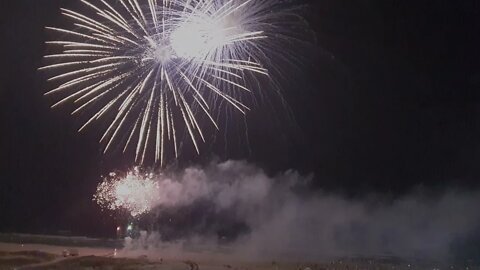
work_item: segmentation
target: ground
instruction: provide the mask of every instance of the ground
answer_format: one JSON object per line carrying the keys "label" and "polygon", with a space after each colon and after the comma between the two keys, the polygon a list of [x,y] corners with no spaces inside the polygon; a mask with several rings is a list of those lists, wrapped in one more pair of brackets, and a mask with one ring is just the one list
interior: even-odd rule
{"label": "ground", "polygon": [[[192,256],[193,261],[188,255],[184,258],[167,255],[169,258],[163,258],[158,255],[150,256],[128,253],[112,248],[63,247],[61,246],[34,244],[0,243],[0,270],[119,270],[132,270],[136,269],[143,270],[212,270],[400,270],[447,269],[430,265],[413,265],[406,262],[382,259],[340,260],[321,263],[280,263],[275,261],[250,263],[243,262],[207,259],[200,256]],[[63,257],[64,250],[73,250],[78,251],[79,256],[69,257]],[[473,270],[478,268],[459,267],[450,266],[447,268],[453,270],[457,269]]]}

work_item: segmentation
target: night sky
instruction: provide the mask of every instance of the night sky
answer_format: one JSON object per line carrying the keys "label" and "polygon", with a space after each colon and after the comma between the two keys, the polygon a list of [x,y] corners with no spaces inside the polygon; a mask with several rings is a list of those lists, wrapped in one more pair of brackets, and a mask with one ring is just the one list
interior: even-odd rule
{"label": "night sky", "polygon": [[[182,166],[206,162],[215,156],[221,159],[245,159],[259,165],[272,174],[293,168],[304,174],[315,173],[315,187],[354,196],[362,196],[371,192],[401,194],[421,185],[438,189],[478,187],[480,171],[480,3],[476,1],[438,1],[362,0],[349,1],[327,0],[312,0],[304,13],[316,35],[317,42],[302,52],[309,54],[301,70],[290,73],[284,88],[284,96],[290,107],[294,120],[282,121],[282,114],[265,117],[263,110],[253,111],[247,121],[249,129],[249,145],[237,134],[229,133],[226,147],[223,139],[204,149],[201,156],[185,154],[177,166]],[[42,57],[48,50],[44,43],[49,37],[44,27],[58,24],[62,19],[58,8],[71,5],[74,0],[0,0],[1,63],[0,67],[0,231],[51,233],[60,230],[70,230],[76,233],[99,235],[106,233],[114,222],[110,216],[101,213],[91,199],[101,175],[117,169],[126,169],[132,165],[129,159],[115,153],[104,156],[98,140],[100,133],[94,129],[78,134],[81,121],[69,115],[70,105],[51,110],[52,101],[42,95],[49,86],[45,82],[45,75],[36,70],[42,65]]]}

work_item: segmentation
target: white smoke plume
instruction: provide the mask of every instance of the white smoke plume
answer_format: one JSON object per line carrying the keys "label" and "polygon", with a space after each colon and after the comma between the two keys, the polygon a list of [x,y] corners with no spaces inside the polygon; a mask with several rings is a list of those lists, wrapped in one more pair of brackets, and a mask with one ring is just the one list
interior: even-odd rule
{"label": "white smoke plume", "polygon": [[[480,227],[480,191],[447,191],[432,196],[419,191],[397,198],[386,199],[380,194],[371,194],[363,199],[350,199],[346,197],[317,190],[313,191],[308,187],[314,176],[305,177],[294,171],[290,171],[270,177],[261,168],[243,161],[228,161],[221,163],[212,163],[204,168],[194,167],[188,168],[180,173],[158,176],[159,190],[157,205],[151,215],[158,215],[155,221],[158,231],[141,237],[142,244],[128,242],[128,247],[159,245],[166,239],[215,245],[227,248],[237,255],[249,257],[315,259],[343,256],[376,256],[383,255],[413,258],[451,259],[461,247],[464,240],[478,235]],[[233,236],[229,241],[222,243],[222,234]],[[182,228],[184,233],[175,233]]]}

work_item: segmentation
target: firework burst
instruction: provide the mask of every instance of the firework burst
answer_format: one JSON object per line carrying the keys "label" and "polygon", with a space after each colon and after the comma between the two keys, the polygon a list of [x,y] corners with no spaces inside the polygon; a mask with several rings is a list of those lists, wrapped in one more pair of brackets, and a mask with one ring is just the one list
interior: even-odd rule
{"label": "firework burst", "polygon": [[164,165],[166,144],[172,145],[171,152],[178,158],[180,141],[177,134],[182,130],[187,134],[198,153],[200,142],[206,142],[202,126],[207,121],[219,130],[217,123],[223,104],[245,115],[250,109],[244,100],[255,91],[260,91],[258,77],[263,76],[270,80],[271,69],[276,69],[271,60],[272,51],[281,57],[288,57],[289,53],[280,46],[281,42],[294,40],[291,29],[284,26],[295,17],[287,12],[275,12],[280,4],[274,0],[122,0],[117,1],[97,0],[80,0],[86,9],[83,13],[64,8],[61,13],[73,23],[73,28],[46,27],[58,34],[58,38],[47,43],[56,47],[57,53],[44,56],[49,63],[39,69],[55,74],[49,80],[56,86],[45,95],[55,95],[58,101],[52,108],[71,101],[76,107],[72,114],[85,113],[89,116],[80,131],[101,118],[107,123],[101,141],[105,146],[105,152],[114,147],[120,147],[125,152],[131,146],[135,151],[136,162],[142,164],[151,148],[157,162]]}
{"label": "firework burst", "polygon": [[159,191],[159,187],[157,182],[153,180],[153,176],[150,174],[142,174],[137,167],[123,176],[121,176],[115,173],[111,173],[108,177],[105,177],[103,182],[98,185],[96,193],[94,196],[93,200],[104,209],[113,210],[111,211],[123,210],[128,211],[131,216],[135,217],[149,212],[154,207],[158,197]]}

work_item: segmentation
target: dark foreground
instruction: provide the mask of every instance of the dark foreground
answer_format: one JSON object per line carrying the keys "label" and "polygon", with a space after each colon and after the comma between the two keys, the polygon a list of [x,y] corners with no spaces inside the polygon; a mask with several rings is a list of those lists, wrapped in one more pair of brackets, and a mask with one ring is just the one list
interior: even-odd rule
{"label": "dark foreground", "polygon": [[345,260],[326,263],[278,263],[274,262],[268,263],[239,263],[235,262],[229,263],[201,262],[174,260],[164,260],[154,261],[143,257],[137,258],[121,258],[90,255],[86,256],[70,257],[64,257],[60,255],[37,251],[18,251],[10,252],[0,251],[0,269],[5,269],[65,270],[131,270],[135,269],[166,270],[196,270],[200,269],[211,270],[235,270],[316,270],[396,270],[427,269],[435,270],[446,269],[480,269],[472,266],[457,267],[453,266],[447,267],[439,267],[431,265],[416,265],[388,262],[382,260],[368,259],[364,259],[359,261],[353,260]]}
{"label": "dark foreground", "polygon": [[[330,262],[304,263],[294,262],[290,263],[273,261],[260,263],[251,263],[225,259],[212,259],[207,251],[200,254],[166,255],[162,257],[162,252],[150,252],[150,257],[139,253],[134,254],[113,248],[98,248],[63,246],[35,244],[0,243],[0,270],[26,270],[113,270],[132,270],[136,269],[143,270],[207,270],[416,270],[445,270],[480,270],[480,267],[467,263],[460,265],[449,265],[436,263],[416,262],[408,262],[403,260],[391,258],[368,258],[340,259]],[[75,250],[74,257],[65,252]]]}

